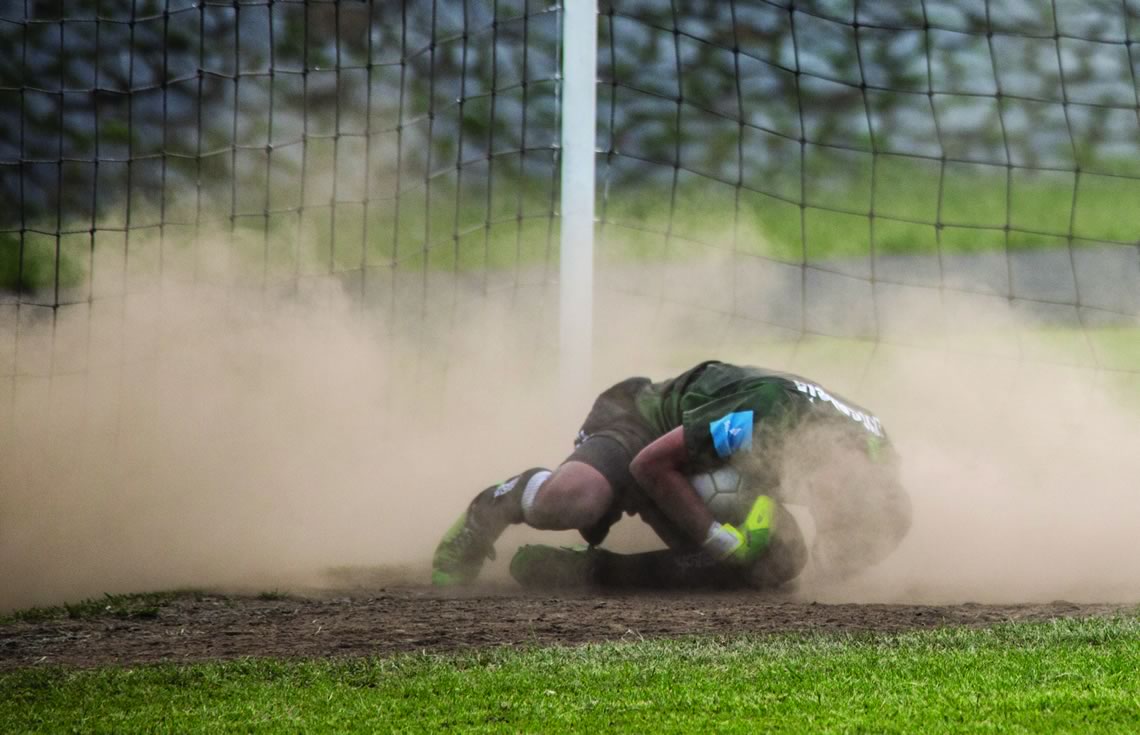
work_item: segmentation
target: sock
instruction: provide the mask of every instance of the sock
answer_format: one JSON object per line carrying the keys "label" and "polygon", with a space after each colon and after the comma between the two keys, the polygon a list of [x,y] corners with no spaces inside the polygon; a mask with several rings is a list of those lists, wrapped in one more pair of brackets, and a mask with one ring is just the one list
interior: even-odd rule
{"label": "sock", "polygon": [[544,468],[538,467],[529,469],[496,486],[489,487],[481,493],[472,504],[479,511],[480,519],[490,522],[500,532],[509,525],[521,523],[525,520],[527,508],[532,505],[538,489],[552,473]]}
{"label": "sock", "polygon": [[520,498],[520,503],[523,519],[527,520],[531,513],[539,489],[552,474],[549,470],[542,469],[534,472],[527,479]]}

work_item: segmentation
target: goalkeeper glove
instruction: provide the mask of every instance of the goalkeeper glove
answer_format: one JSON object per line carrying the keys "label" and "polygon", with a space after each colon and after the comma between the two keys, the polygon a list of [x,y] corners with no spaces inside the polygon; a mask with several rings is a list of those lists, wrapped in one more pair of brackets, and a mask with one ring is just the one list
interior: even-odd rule
{"label": "goalkeeper glove", "polygon": [[728,524],[712,523],[702,546],[708,553],[718,560],[742,566],[750,565],[765,551],[769,543],[772,530],[775,507],[774,501],[768,496],[760,495],[753,503],[740,529]]}

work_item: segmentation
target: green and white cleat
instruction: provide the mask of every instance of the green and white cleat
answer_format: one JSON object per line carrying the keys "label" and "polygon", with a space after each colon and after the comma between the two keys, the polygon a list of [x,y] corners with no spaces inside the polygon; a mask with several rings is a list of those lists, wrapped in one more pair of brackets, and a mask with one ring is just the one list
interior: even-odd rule
{"label": "green and white cleat", "polygon": [[540,589],[569,588],[584,588],[592,586],[595,582],[593,573],[597,554],[587,546],[557,547],[545,545],[524,545],[517,550],[510,564],[510,574],[523,588]]}
{"label": "green and white cleat", "polygon": [[432,584],[436,586],[457,586],[470,584],[478,575],[485,560],[495,558],[492,539],[474,521],[469,507],[445,533],[434,554],[432,568]]}

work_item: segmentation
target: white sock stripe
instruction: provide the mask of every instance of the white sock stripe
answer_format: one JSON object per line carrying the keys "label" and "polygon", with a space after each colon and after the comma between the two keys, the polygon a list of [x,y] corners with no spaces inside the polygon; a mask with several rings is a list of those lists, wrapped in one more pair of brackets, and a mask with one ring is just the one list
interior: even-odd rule
{"label": "white sock stripe", "polygon": [[547,470],[543,470],[535,473],[528,481],[524,488],[521,500],[521,506],[524,519],[530,522],[531,518],[531,513],[536,497],[538,491],[542,484],[548,479],[552,472]]}

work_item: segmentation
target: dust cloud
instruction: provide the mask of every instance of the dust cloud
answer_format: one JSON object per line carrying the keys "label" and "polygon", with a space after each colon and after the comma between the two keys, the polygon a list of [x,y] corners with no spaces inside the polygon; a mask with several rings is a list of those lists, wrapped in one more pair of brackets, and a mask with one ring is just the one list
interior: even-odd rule
{"label": "dust cloud", "polygon": [[[1078,602],[1134,602],[1140,599],[1140,557],[1137,553],[1140,505],[1135,479],[1140,471],[1140,427],[1135,408],[1118,403],[1111,388],[1089,370],[951,355],[898,355],[887,349],[871,365],[876,376],[865,385],[868,401],[882,416],[901,457],[901,479],[910,500],[911,527],[896,549],[886,556],[901,517],[908,511],[861,457],[825,431],[809,429],[792,435],[778,458],[786,496],[809,535],[824,539],[846,566],[863,567],[861,556],[880,561],[862,572],[841,580],[832,571],[837,559],[814,555],[798,584],[798,597],[829,602],[986,603],[1069,601]],[[832,527],[820,531],[821,519]]]}
{"label": "dust cloud", "polygon": [[576,428],[559,426],[538,398],[552,392],[541,356],[546,338],[520,326],[519,312],[531,313],[536,328],[543,318],[542,292],[523,285],[498,294],[458,287],[404,318],[400,326],[358,307],[338,283],[325,284],[283,297],[168,285],[104,311],[60,309],[53,347],[50,314],[20,323],[19,376],[0,403],[0,609],[71,601],[109,593],[188,587],[240,587],[258,591],[307,587],[356,577],[355,568],[385,566],[380,579],[422,581],[437,538],[476,490],[515,471],[524,457],[558,457]]}
{"label": "dust cloud", "polygon": [[821,600],[937,602],[1140,601],[1140,420],[1134,394],[1113,386],[1114,376],[1044,363],[945,355],[938,358],[898,359],[885,366],[880,378],[891,387],[876,403],[892,428],[903,459],[903,479],[914,501],[914,525],[897,552],[862,578],[836,588],[816,591]]}
{"label": "dust cloud", "polygon": [[[901,297],[889,304],[891,316],[879,315],[878,327],[893,331],[884,341],[801,336],[767,322],[740,319],[742,297],[730,270],[739,266],[712,259],[659,273],[621,275],[620,295],[601,311],[633,315],[627,324],[603,324],[609,357],[631,366],[638,357],[655,362],[653,377],[671,375],[706,357],[778,369],[805,376],[877,413],[901,456],[901,477],[912,505],[912,527],[893,555],[860,574],[841,583],[811,562],[796,584],[798,598],[828,602],[997,603],[1067,600],[1078,602],[1140,602],[1140,382],[1132,372],[1100,368],[1114,362],[1071,319],[1067,330],[1007,299],[930,291],[921,297]],[[784,278],[763,277],[757,290],[767,295],[749,309],[776,322],[797,297]],[[845,314],[874,307],[842,296],[817,307],[827,313],[827,327],[843,321]],[[817,521],[804,504],[790,507],[811,541]],[[855,487],[859,467],[852,466],[846,502],[859,505],[864,497]],[[664,303],[660,293],[681,282],[682,303]]]}
{"label": "dust cloud", "polygon": [[[556,288],[538,274],[470,283],[460,275],[414,273],[406,283],[381,284],[418,297],[400,300],[403,312],[359,300],[342,283],[318,281],[278,295],[164,283],[130,299],[61,309],[56,320],[22,309],[19,356],[7,355],[18,377],[0,379],[0,457],[0,609],[51,604],[109,593],[188,587],[295,589],[342,583],[426,582],[429,557],[440,534],[477,490],[527,467],[561,461],[588,406],[567,413],[558,397]],[[903,456],[903,477],[915,507],[912,530],[889,559],[843,584],[819,584],[809,567],[796,594],[808,600],[897,602],[1140,601],[1140,491],[1140,420],[1102,373],[1013,356],[985,357],[951,350],[856,343],[846,350],[815,350],[808,341],[752,332],[749,322],[719,312],[667,307],[650,293],[604,291],[598,302],[595,388],[637,373],[660,379],[709,357],[803,373],[877,412]],[[499,544],[500,561],[488,577],[499,580],[513,543],[534,537],[563,542],[576,537],[512,529]],[[627,550],[654,543],[647,532],[628,519],[620,524],[610,546]],[[0,344],[15,344],[11,319],[0,323]]]}

